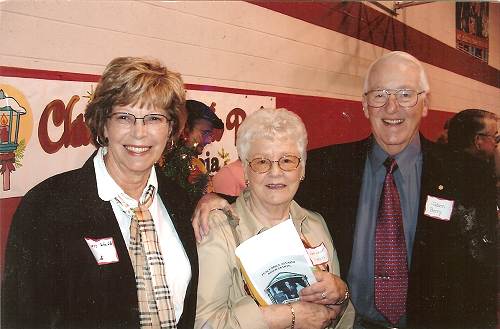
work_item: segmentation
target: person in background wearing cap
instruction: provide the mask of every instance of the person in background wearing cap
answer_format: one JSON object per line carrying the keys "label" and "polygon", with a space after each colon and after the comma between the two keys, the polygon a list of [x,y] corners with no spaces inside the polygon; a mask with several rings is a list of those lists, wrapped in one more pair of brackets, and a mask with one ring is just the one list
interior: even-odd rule
{"label": "person in background wearing cap", "polygon": [[201,154],[205,146],[213,142],[214,138],[214,129],[223,129],[224,125],[221,119],[215,114],[215,110],[201,102],[194,100],[186,100],[186,107],[188,116],[186,125],[180,137],[184,140],[184,144],[193,148],[198,156]]}
{"label": "person in background wearing cap", "polygon": [[214,109],[197,100],[187,100],[185,106],[187,113],[187,118],[185,126],[182,132],[178,143],[174,145],[164,153],[165,163],[163,167],[163,171],[166,176],[176,179],[181,186],[185,188],[192,200],[198,200],[206,191],[211,191],[209,175],[203,161],[197,157],[202,154],[204,147],[214,141],[214,129],[223,129],[224,125],[221,119],[217,117]]}

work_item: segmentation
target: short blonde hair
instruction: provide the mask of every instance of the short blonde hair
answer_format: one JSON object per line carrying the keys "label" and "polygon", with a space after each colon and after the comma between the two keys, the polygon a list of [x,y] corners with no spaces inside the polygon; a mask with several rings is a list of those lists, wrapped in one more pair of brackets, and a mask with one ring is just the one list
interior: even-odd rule
{"label": "short blonde hair", "polygon": [[158,109],[164,109],[167,115],[172,122],[170,137],[175,136],[179,129],[179,118],[185,103],[185,88],[180,74],[170,71],[157,60],[135,57],[119,57],[112,60],[106,67],[94,92],[92,100],[87,106],[85,113],[85,121],[91,132],[94,145],[107,146],[107,140],[104,135],[104,128],[107,119],[115,105],[124,106],[128,105],[151,106]]}
{"label": "short blonde hair", "polygon": [[251,114],[245,119],[238,129],[236,145],[239,157],[246,166],[248,154],[251,147],[252,142],[257,139],[282,140],[290,139],[296,142],[301,158],[301,164],[305,166],[307,154],[306,151],[308,141],[306,129],[303,122],[300,117],[296,114],[283,108],[276,109],[262,108]]}

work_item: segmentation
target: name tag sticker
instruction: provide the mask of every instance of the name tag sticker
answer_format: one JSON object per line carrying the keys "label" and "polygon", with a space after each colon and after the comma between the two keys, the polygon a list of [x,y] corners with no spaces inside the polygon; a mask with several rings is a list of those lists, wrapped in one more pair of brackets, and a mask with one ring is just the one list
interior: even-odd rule
{"label": "name tag sticker", "polygon": [[109,236],[109,238],[96,239],[88,238],[84,238],[88,245],[98,264],[102,265],[119,262],[119,259],[116,250],[113,238]]}
{"label": "name tag sticker", "polygon": [[441,220],[450,221],[451,215],[453,209],[454,201],[452,200],[443,199],[435,197],[428,195],[427,198],[424,215]]}
{"label": "name tag sticker", "polygon": [[328,255],[328,251],[323,242],[319,246],[311,248],[306,248],[306,250],[313,265],[318,265],[327,263],[329,259]]}

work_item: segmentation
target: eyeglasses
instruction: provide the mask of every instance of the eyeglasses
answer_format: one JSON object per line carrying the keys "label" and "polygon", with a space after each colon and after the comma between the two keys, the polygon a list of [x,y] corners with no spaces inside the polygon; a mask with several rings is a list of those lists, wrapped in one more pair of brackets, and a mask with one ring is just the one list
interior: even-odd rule
{"label": "eyeglasses", "polygon": [[497,134],[491,135],[483,133],[477,133],[477,135],[485,137],[488,137],[493,139],[496,144],[500,143],[500,135]]}
{"label": "eyeglasses", "polygon": [[412,107],[416,105],[418,101],[418,96],[426,91],[422,91],[418,92],[414,90],[408,89],[398,89],[392,90],[380,89],[368,91],[364,95],[366,96],[367,104],[371,107],[377,108],[382,107],[386,105],[390,96],[390,95],[394,95],[398,103],[401,107]]}
{"label": "eyeglasses", "polygon": [[143,117],[137,117],[131,113],[121,112],[116,112],[109,115],[108,118],[111,120],[112,124],[123,127],[130,128],[135,125],[137,119],[143,120],[143,125],[153,128],[157,128],[163,126],[167,124],[171,121],[168,117],[162,114],[148,114]]}
{"label": "eyeglasses", "polygon": [[272,169],[272,163],[277,163],[280,169],[284,171],[292,171],[298,168],[302,158],[292,155],[283,155],[280,159],[276,160],[272,160],[264,158],[256,158],[252,160],[247,160],[250,167],[254,172],[259,173],[265,173]]}

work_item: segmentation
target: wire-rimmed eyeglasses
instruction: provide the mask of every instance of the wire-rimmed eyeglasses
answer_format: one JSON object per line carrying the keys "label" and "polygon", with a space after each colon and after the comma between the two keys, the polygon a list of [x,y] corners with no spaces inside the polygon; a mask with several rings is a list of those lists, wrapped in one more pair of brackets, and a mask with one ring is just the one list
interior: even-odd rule
{"label": "wire-rimmed eyeglasses", "polygon": [[123,112],[115,112],[108,116],[112,123],[120,126],[129,128],[135,125],[137,119],[144,121],[143,124],[149,127],[159,127],[163,126],[171,121],[168,117],[162,114],[156,113],[148,114],[143,117],[137,117],[131,113]]}
{"label": "wire-rimmed eyeglasses", "polygon": [[379,108],[386,105],[390,96],[390,95],[394,95],[398,103],[401,107],[412,107],[416,105],[418,101],[418,96],[426,91],[417,91],[409,89],[393,89],[395,90],[387,89],[377,89],[375,90],[371,90],[365,93],[367,104],[371,107]]}
{"label": "wire-rimmed eyeglasses", "polygon": [[284,171],[292,171],[298,168],[302,158],[292,155],[283,155],[280,159],[276,160],[271,160],[266,158],[258,157],[260,158],[255,158],[251,160],[247,160],[250,167],[254,172],[259,173],[265,173],[269,171],[272,167],[272,163],[277,163],[280,169]]}
{"label": "wire-rimmed eyeglasses", "polygon": [[496,134],[492,135],[484,133],[478,133],[476,134],[480,136],[492,138],[493,141],[498,144],[499,142],[500,144],[500,135]]}

